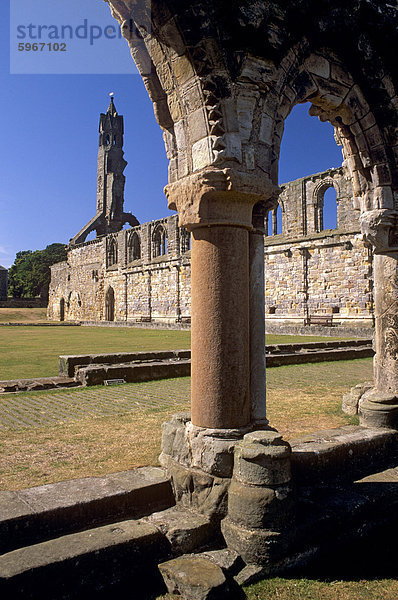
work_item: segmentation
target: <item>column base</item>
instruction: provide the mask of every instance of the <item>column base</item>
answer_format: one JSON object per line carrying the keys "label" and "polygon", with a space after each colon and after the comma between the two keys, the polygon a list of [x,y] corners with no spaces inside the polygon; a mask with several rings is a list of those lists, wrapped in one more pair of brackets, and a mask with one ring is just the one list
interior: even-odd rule
{"label": "column base", "polygon": [[367,427],[387,428],[392,429],[398,429],[398,396],[380,393],[373,389],[371,389],[363,395],[359,403],[359,412],[360,425]]}
{"label": "column base", "polygon": [[[247,433],[253,431],[253,425],[239,429],[214,429],[198,427],[192,424],[189,413],[181,413],[173,416],[171,420],[162,425],[162,451],[158,461],[165,468],[172,481],[176,501],[205,515],[216,521],[219,521],[227,515],[227,497],[234,466],[234,453],[235,447]],[[262,429],[270,429],[266,423]],[[261,428],[256,424],[256,430]]]}

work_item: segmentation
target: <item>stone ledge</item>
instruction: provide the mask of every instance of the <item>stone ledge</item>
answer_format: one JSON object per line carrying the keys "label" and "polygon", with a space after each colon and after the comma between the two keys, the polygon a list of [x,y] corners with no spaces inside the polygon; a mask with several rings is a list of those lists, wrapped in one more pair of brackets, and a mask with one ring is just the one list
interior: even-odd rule
{"label": "stone ledge", "polygon": [[76,379],[86,386],[99,385],[109,379],[123,379],[128,383],[148,381],[180,377],[185,377],[190,375],[191,367],[190,360],[171,360],[159,362],[150,362],[139,364],[125,364],[98,366],[93,365],[79,369],[76,374]]}
{"label": "stone ledge", "polygon": [[116,518],[137,518],[148,514],[152,511],[167,508],[175,504],[170,482],[165,475],[163,469],[156,467],[144,467],[134,470],[111,474],[103,477],[78,479],[26,489],[18,492],[0,491],[0,552],[5,552],[28,544],[37,543],[56,535],[67,533],[98,524],[106,523]]}
{"label": "stone ledge", "polygon": [[112,597],[112,586],[125,581],[126,589],[143,590],[153,590],[156,579],[156,563],[168,557],[168,547],[167,540],[152,524],[129,520],[65,536],[11,552],[0,557],[0,593],[3,598],[22,598],[26,600],[65,598],[99,597],[96,593],[106,588],[107,597]]}
{"label": "stone ledge", "polygon": [[374,429],[357,426],[344,426],[339,428],[315,432],[290,441],[292,449],[292,477],[297,485],[303,485],[325,483],[333,481],[351,481],[363,477],[379,468],[386,468],[396,461],[398,453],[398,432],[390,429]]}
{"label": "stone ledge", "polygon": [[173,351],[155,351],[127,353],[128,352],[101,354],[77,355],[61,355],[59,358],[59,374],[65,376],[74,377],[75,373],[77,367],[83,367],[91,365],[102,365],[109,364],[109,365],[134,362],[155,361],[171,359],[183,359],[190,358],[190,350],[177,350]]}

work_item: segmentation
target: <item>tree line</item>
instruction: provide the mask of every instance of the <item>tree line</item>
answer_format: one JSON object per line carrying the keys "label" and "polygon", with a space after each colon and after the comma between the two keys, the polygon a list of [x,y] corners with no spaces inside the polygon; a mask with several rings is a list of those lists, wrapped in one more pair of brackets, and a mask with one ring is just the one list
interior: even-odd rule
{"label": "tree line", "polygon": [[49,245],[43,250],[35,250],[37,251],[26,250],[18,252],[15,259],[14,264],[10,267],[8,275],[8,294],[15,298],[35,297],[39,296],[43,299],[47,299],[51,275],[50,266],[59,262],[65,261],[67,257],[66,246],[60,243],[54,243]]}

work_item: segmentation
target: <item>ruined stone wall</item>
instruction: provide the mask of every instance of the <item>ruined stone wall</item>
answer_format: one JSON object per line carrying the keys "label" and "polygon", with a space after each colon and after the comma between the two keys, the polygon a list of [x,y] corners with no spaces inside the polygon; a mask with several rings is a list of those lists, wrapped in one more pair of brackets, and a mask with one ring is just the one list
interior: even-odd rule
{"label": "ruined stone wall", "polygon": [[[139,226],[77,245],[69,247],[67,261],[53,266],[49,295],[48,318],[52,320],[61,320],[61,305],[64,301],[64,319],[69,322],[82,320],[99,321],[106,319],[106,301],[109,290],[113,290],[114,300],[113,321],[134,321],[142,319],[152,319],[168,323],[190,314],[190,264],[189,235],[178,228],[177,216],[143,224]],[[132,249],[133,235],[139,240],[139,257],[135,256]]]}
{"label": "ruined stone wall", "polygon": [[[282,214],[282,233],[266,237],[265,242],[266,312],[268,322],[281,323],[301,323],[311,315],[333,314],[335,322],[344,325],[373,326],[373,276],[372,271],[373,255],[363,244],[360,228],[358,214],[352,207],[352,188],[345,169],[340,167],[284,184],[279,200]],[[336,205],[337,229],[323,230],[323,207],[325,191],[332,187],[336,190]]]}
{"label": "ruined stone wall", "polygon": [[[334,322],[349,326],[373,326],[373,294],[372,255],[362,241],[357,213],[352,209],[352,193],[351,184],[343,167],[300,179],[283,185],[279,201],[282,211],[282,233],[265,237],[265,287],[266,315],[269,323],[302,324],[311,315],[334,314]],[[70,247],[67,262],[53,266],[48,311],[48,318],[60,320],[60,304],[63,297],[65,304],[64,320],[79,320],[100,321],[106,319],[106,294],[111,287],[114,293],[114,320],[134,322],[138,320],[172,323],[190,315],[190,253],[187,232],[178,228],[177,217],[172,216]],[[329,187],[335,187],[336,194],[337,229],[321,231],[324,194]],[[131,250],[133,235],[139,236],[140,258],[135,257]]]}

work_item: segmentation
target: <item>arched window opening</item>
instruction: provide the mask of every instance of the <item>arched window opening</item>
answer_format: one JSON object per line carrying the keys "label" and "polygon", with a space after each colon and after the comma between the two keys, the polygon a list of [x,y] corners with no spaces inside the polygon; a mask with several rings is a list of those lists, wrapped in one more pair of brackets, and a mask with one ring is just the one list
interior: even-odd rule
{"label": "arched window opening", "polygon": [[105,301],[105,320],[108,321],[114,321],[114,316],[115,316],[114,312],[115,308],[115,298],[114,291],[112,287],[109,287],[106,294]]}
{"label": "arched window opening", "polygon": [[129,239],[128,246],[128,263],[132,262],[141,258],[141,246],[139,237],[137,233],[133,233],[130,237]]}
{"label": "arched window opening", "polygon": [[278,203],[278,206],[268,212],[265,218],[265,225],[266,235],[269,236],[277,235],[282,233],[282,208]]}
{"label": "arched window opening", "polygon": [[276,221],[277,229],[276,234],[281,234],[283,230],[282,223],[282,207],[278,204],[277,210],[276,213]]}
{"label": "arched window opening", "polygon": [[59,319],[62,323],[65,319],[65,299],[62,297],[60,301],[60,317]]}
{"label": "arched window opening", "polygon": [[110,136],[108,133],[105,138],[105,144],[108,145],[110,144]]}
{"label": "arched window opening", "polygon": [[161,224],[155,228],[152,238],[153,254],[154,258],[167,254],[167,238],[165,229]]}
{"label": "arched window opening", "polygon": [[113,141],[113,145],[116,145],[117,139],[116,135],[115,137],[114,135]]}
{"label": "arched window opening", "polygon": [[112,239],[109,243],[108,250],[108,267],[112,266],[117,264],[118,260],[117,249],[117,244],[116,240]]}
{"label": "arched window opening", "polygon": [[191,236],[190,232],[183,228],[180,230],[181,248],[181,253],[189,252],[190,248],[191,240]]}
{"label": "arched window opening", "polygon": [[332,229],[337,229],[338,225],[337,212],[337,195],[336,191],[334,187],[329,187],[326,191],[323,198],[323,230]]}

